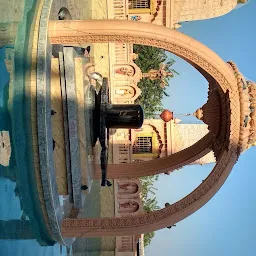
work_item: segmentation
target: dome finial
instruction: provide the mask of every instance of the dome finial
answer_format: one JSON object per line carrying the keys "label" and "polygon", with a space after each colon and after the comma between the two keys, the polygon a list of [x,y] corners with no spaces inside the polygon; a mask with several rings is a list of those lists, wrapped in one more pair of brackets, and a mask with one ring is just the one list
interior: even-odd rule
{"label": "dome finial", "polygon": [[200,120],[202,120],[203,116],[203,112],[202,108],[200,108],[196,110],[193,115],[199,119]]}
{"label": "dome finial", "polygon": [[173,120],[174,117],[173,112],[170,111],[165,109],[160,115],[161,119],[165,122],[170,122],[168,121]]}

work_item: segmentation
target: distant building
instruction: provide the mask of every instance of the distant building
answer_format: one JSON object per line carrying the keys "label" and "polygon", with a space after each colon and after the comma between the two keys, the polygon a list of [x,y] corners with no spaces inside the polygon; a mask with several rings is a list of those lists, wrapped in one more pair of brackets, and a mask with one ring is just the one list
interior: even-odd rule
{"label": "distant building", "polygon": [[[153,119],[151,120],[146,120],[141,128],[136,130],[118,129],[111,137],[113,145],[113,163],[122,163],[146,161],[170,155],[180,151],[192,145],[201,138],[208,132],[206,124],[184,124],[176,123],[176,119],[169,121],[171,122],[166,123],[160,119]],[[199,164],[201,165],[216,162],[213,153],[209,153],[204,157],[194,162],[194,164]]]}
{"label": "distant building", "polygon": [[163,25],[167,27],[176,29],[180,27],[180,22],[199,20],[208,19],[218,17],[226,14],[235,9],[239,5],[248,2],[247,0],[222,0],[218,1],[214,0],[107,0],[108,10],[108,19],[127,19],[136,21],[149,22],[154,24]]}

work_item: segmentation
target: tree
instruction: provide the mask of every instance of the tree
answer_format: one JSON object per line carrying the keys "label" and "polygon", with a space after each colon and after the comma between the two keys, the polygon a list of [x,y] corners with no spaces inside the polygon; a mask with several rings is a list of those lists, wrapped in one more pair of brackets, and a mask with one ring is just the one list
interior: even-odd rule
{"label": "tree", "polygon": [[[159,208],[157,200],[155,196],[154,197],[156,189],[157,190],[154,186],[154,182],[157,181],[159,176],[157,175],[153,176],[150,176],[141,178],[140,180],[142,187],[141,198],[143,203],[143,207],[144,211],[148,213],[149,212],[158,210]],[[152,232],[144,234],[144,245],[145,247],[149,245],[151,242],[155,234],[155,232]]]}
{"label": "tree", "polygon": [[155,182],[156,181],[157,181],[159,177],[159,175],[154,175],[156,176],[150,176],[142,177],[140,180],[142,188],[141,197],[144,204],[146,203],[148,198],[150,198],[151,195],[155,195],[155,191],[158,190],[153,186]]}
{"label": "tree", "polygon": [[[160,87],[161,81],[159,80],[151,80],[147,78],[143,78],[138,84],[139,88],[143,91],[142,92],[141,96],[137,99],[136,103],[142,104],[144,111],[145,118],[154,118],[156,112],[159,112],[163,110],[162,101],[163,97],[169,96],[166,91],[166,87],[162,88]],[[178,74],[171,66],[176,62],[172,59],[168,59],[168,57],[163,49],[141,45],[134,45],[134,52],[138,54],[138,58],[134,61],[140,68],[143,73],[147,73],[150,69],[159,69],[161,63],[166,63],[165,70],[174,74],[172,75]],[[166,82],[168,85],[168,78],[166,78]]]}
{"label": "tree", "polygon": [[144,234],[144,245],[145,247],[149,245],[154,237],[155,236],[155,232],[153,230],[152,232]]}

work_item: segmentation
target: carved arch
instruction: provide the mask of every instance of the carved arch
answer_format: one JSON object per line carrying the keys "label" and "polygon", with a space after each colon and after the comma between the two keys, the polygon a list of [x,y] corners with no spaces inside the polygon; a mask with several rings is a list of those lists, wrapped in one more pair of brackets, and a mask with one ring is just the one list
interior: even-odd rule
{"label": "carved arch", "polygon": [[136,63],[132,62],[128,63],[134,68],[135,72],[134,77],[133,75],[133,80],[138,83],[142,77],[142,72],[138,65]]}
{"label": "carved arch", "polygon": [[118,99],[129,100],[133,99],[135,94],[136,94],[134,87],[133,87],[129,85],[122,85],[124,86],[117,85],[119,86],[115,86],[114,91],[115,89],[115,99]]}
{"label": "carved arch", "polygon": [[[120,179],[137,178],[146,176],[150,176],[167,172],[170,172],[176,169],[182,168],[184,166],[190,164],[208,154],[212,149],[213,137],[212,133],[209,133],[203,137],[203,138],[193,145],[185,149],[173,154],[166,157],[156,159],[148,161],[134,163],[118,164],[108,164],[108,178],[113,179]],[[96,165],[94,179],[101,179],[101,170],[100,165]]]}
{"label": "carved arch", "polygon": [[[170,30],[161,26],[136,23],[140,25],[132,30],[130,21],[122,21],[108,20],[108,25],[102,28],[100,24],[105,22],[99,21],[81,21],[65,22],[65,27],[61,22],[51,21],[49,27],[49,36],[52,43],[61,43],[62,41],[66,44],[82,43],[83,41],[96,42],[122,42],[136,44],[143,44],[163,48],[177,55],[187,61],[194,67],[209,81],[215,80],[226,93],[228,80],[220,80],[221,75],[213,76],[217,74],[218,69],[222,69],[223,76],[230,80],[231,84],[235,83],[233,72],[228,68],[226,63],[206,47],[198,42],[176,31]],[[153,162],[154,160],[141,163],[110,165],[108,167],[108,178],[135,178],[144,176],[148,176],[174,170],[190,163],[204,156],[210,151],[211,143],[204,138],[201,141],[182,151],[162,159],[158,159],[158,163]],[[100,179],[101,174],[100,164],[95,169],[95,178]],[[212,60],[216,62],[213,67],[203,60],[205,55]],[[193,54],[191,43],[198,48],[199,55]],[[116,29],[121,23],[124,30]],[[167,34],[169,34],[172,43],[168,42]],[[206,143],[205,148],[201,149],[203,143]],[[180,163],[175,165],[173,159]],[[51,31],[51,26],[56,29]],[[152,31],[157,31],[153,36]],[[184,40],[179,40],[182,35]],[[69,24],[73,24],[73,29]],[[89,29],[86,33],[84,29]],[[179,158],[181,154],[184,158]],[[198,145],[201,146],[200,152]],[[88,34],[87,37],[84,33]]]}
{"label": "carved arch", "polygon": [[128,216],[137,214],[142,211],[141,210],[142,208],[140,200],[137,198],[128,198],[126,199],[122,198],[117,200],[118,206],[118,213],[122,216]]}
{"label": "carved arch", "polygon": [[127,95],[131,97],[126,97],[119,95],[116,93],[115,94],[115,98],[118,99],[122,99],[126,100],[128,99],[134,101],[141,95],[141,89],[135,84],[134,84],[131,80],[130,85],[120,85],[122,86],[118,85],[114,87],[116,88],[113,88],[117,91],[120,90],[129,90],[129,89],[133,90],[133,94],[131,95]]}
{"label": "carved arch", "polygon": [[151,127],[156,134],[159,145],[158,151],[158,155],[157,158],[160,158],[160,154],[161,156],[163,145],[164,147],[163,141],[161,137],[160,133],[157,128],[156,126],[155,128],[155,126],[151,124],[146,124]]}
{"label": "carved arch", "polygon": [[127,77],[130,78],[130,80],[132,80],[137,83],[141,78],[142,80],[142,74],[141,70],[136,63],[132,62],[128,62],[130,63],[119,63],[114,65],[114,70],[119,69],[123,67],[124,68],[132,68],[133,72],[133,75],[129,76]]}
{"label": "carved arch", "polygon": [[139,180],[126,180],[128,181],[122,180],[118,180],[117,182],[118,190],[117,192],[120,197],[125,196],[123,195],[133,196],[138,195],[141,190],[141,186],[139,184]]}
{"label": "carved arch", "polygon": [[135,72],[136,72],[134,68],[134,67],[129,64],[115,64],[114,66],[115,74],[116,76],[121,75],[121,77],[118,78],[122,78],[122,76],[124,76],[128,79],[128,78],[133,79],[134,75],[135,77]]}
{"label": "carved arch", "polygon": [[194,65],[199,67],[216,81],[224,93],[229,92],[229,101],[230,109],[227,115],[230,119],[230,124],[227,129],[228,135],[227,141],[227,146],[222,148],[222,151],[214,169],[200,186],[187,196],[179,201],[161,210],[136,216],[118,218],[82,219],[64,220],[62,228],[63,235],[67,237],[77,237],[114,236],[139,234],[163,228],[172,225],[185,218],[197,210],[210,200],[222,185],[225,181],[238,158],[238,146],[240,126],[240,107],[237,103],[239,99],[235,78],[232,72],[225,62],[218,57],[215,53],[200,43],[176,31],[167,29],[167,28],[145,23],[136,23],[118,20],[118,21],[109,20],[106,22],[101,20],[97,21],[77,21],[61,23],[54,21],[50,22],[49,27],[49,36],[52,43],[63,43],[68,44],[90,42],[121,42],[150,45],[165,49],[181,57]]}
{"label": "carved arch", "polygon": [[130,86],[134,89],[135,93],[133,97],[130,99],[135,101],[141,94],[142,93],[141,90],[137,85],[138,84],[131,83]]}

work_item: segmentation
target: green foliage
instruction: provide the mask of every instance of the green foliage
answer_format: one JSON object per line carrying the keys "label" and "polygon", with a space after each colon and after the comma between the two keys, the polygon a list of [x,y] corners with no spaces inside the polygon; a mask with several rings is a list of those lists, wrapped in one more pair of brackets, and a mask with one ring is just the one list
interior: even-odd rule
{"label": "green foliage", "polygon": [[166,61],[167,59],[167,57],[164,50],[155,47],[140,45],[134,45],[133,48],[134,52],[138,54],[138,57],[135,62],[141,69],[142,72],[145,73],[149,71],[151,69],[158,69],[160,64]]}
{"label": "green foliage", "polygon": [[[156,197],[154,196],[157,189],[154,186],[154,182],[158,180],[159,176],[157,174],[156,176],[152,176],[146,177],[141,178],[140,180],[142,187],[141,198],[142,196],[143,207],[146,213],[147,212],[154,211],[159,209],[158,203]],[[155,234],[155,232],[152,232],[144,234],[144,246],[148,246],[151,242]]]}
{"label": "green foliage", "polygon": [[[136,103],[142,104],[144,111],[145,118],[154,118],[156,113],[163,110],[162,101],[163,97],[169,96],[166,91],[166,87],[161,89],[160,85],[161,81],[159,80],[155,80],[153,81],[147,78],[143,78],[138,84],[139,88],[143,91],[142,92],[141,96],[137,99]],[[173,72],[173,75],[178,74],[171,66],[176,62],[172,59],[168,59],[168,57],[163,49],[141,45],[134,45],[134,52],[138,54],[138,58],[135,62],[140,68],[143,73],[147,72],[151,69],[159,69],[161,63],[166,63],[165,71]],[[168,82],[168,78],[166,78],[166,82]]]}
{"label": "green foliage", "polygon": [[145,247],[149,245],[154,237],[155,236],[155,232],[154,231],[149,233],[144,234],[144,245]]}
{"label": "green foliage", "polygon": [[[157,181],[159,177],[159,175],[154,175],[156,176],[150,176],[142,177],[140,180],[142,188],[141,195],[142,200],[144,204],[144,206],[148,199],[155,195],[155,191],[157,190],[154,186],[155,181]],[[156,209],[151,209],[154,210]]]}

